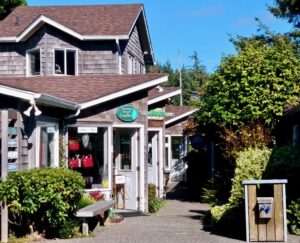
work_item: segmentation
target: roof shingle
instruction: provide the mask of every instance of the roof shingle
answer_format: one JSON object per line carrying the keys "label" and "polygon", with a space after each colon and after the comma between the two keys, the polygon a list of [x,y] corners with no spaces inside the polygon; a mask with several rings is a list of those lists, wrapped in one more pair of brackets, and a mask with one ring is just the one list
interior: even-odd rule
{"label": "roof shingle", "polygon": [[42,15],[49,18],[82,35],[95,35],[99,36],[122,35],[128,35],[134,24],[143,6],[140,4],[122,4],[118,5],[98,5],[64,6],[22,6],[18,7],[8,16],[4,20],[0,22],[0,37],[15,37],[19,35],[35,20]]}
{"label": "roof shingle", "polygon": [[18,77],[12,78],[4,77],[0,77],[0,85],[26,91],[55,97],[79,104],[91,101],[111,94],[120,91],[164,77],[167,75],[163,74],[146,74],[144,75],[108,75],[86,76],[67,76],[59,77],[55,76],[49,77]]}

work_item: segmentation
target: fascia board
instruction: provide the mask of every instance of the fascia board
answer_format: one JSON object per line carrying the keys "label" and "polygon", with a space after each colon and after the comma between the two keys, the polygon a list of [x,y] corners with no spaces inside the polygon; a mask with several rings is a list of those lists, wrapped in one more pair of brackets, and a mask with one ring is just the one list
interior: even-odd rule
{"label": "fascia board", "polygon": [[165,125],[168,125],[174,122],[190,115],[199,110],[200,109],[195,109],[191,111],[190,111],[175,117],[166,121],[165,120]]}
{"label": "fascia board", "polygon": [[152,87],[165,82],[168,80],[168,76],[164,76],[157,79],[150,81],[128,88],[102,97],[91,101],[86,102],[81,104],[81,109],[85,109],[89,107],[93,106],[112,100],[129,94],[145,89]]}
{"label": "fascia board", "polygon": [[43,94],[42,93],[37,101],[38,103],[50,105],[57,107],[73,110],[77,110],[79,107],[79,105],[73,102],[53,96]]}
{"label": "fascia board", "polygon": [[150,100],[148,100],[148,105],[151,105],[157,103],[161,101],[172,97],[177,95],[181,94],[181,89],[179,89],[161,96],[154,98]]}
{"label": "fascia board", "polygon": [[27,100],[29,101],[40,97],[36,93],[28,91],[26,91],[18,89],[5,86],[1,85],[0,86],[0,94],[1,94],[13,97],[22,99]]}

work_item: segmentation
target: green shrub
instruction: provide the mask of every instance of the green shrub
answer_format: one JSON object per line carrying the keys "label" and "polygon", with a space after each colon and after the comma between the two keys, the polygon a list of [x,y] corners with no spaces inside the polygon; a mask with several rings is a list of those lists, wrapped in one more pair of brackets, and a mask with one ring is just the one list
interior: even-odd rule
{"label": "green shrub", "polygon": [[208,188],[203,188],[202,190],[201,201],[202,203],[206,203],[212,206],[214,206],[218,204],[218,201],[216,196],[217,192],[217,190],[216,189]]}
{"label": "green shrub", "polygon": [[161,199],[156,197],[156,186],[153,184],[148,184],[148,208],[150,213],[153,213],[159,211],[159,209],[163,207],[166,203],[165,199]]}
{"label": "green shrub", "polygon": [[97,202],[90,194],[84,194],[78,203],[78,209],[83,208],[87,206],[91,205]]}
{"label": "green shrub", "polygon": [[262,178],[263,173],[265,170],[271,155],[271,150],[267,148],[249,148],[237,153],[236,166],[234,173],[234,177],[232,180],[232,184],[231,195],[229,199],[230,206],[234,206],[238,205],[242,202],[244,195],[244,189],[242,183],[245,180],[257,180]]}
{"label": "green shrub", "polygon": [[84,185],[84,180],[80,174],[71,170],[60,168],[48,168],[44,169],[35,169],[10,173],[6,179],[0,183],[0,200],[6,202],[9,208],[9,214],[10,220],[19,226],[11,228],[19,235],[29,233],[31,226],[34,231],[44,232],[49,236],[55,237],[61,229],[65,227],[72,218],[74,218],[74,214],[78,208],[79,202],[82,196]]}
{"label": "green shrub", "polygon": [[291,201],[290,205],[288,207],[287,211],[288,221],[289,227],[291,232],[295,234],[300,235],[300,199],[299,199],[295,201]]}
{"label": "green shrub", "polygon": [[300,192],[299,188],[300,182],[300,146],[283,146],[274,149],[268,165],[263,176],[264,179],[288,179],[288,184],[286,185],[287,195],[287,201],[297,200],[300,196]]}
{"label": "green shrub", "polygon": [[215,223],[219,221],[223,216],[226,211],[231,208],[233,207],[229,204],[223,204],[225,205],[218,206],[214,206],[211,210],[211,215],[213,223]]}

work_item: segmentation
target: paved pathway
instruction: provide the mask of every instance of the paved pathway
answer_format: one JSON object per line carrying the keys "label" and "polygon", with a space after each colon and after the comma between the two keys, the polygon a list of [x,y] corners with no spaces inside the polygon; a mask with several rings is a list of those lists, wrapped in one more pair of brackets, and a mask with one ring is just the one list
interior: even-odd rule
{"label": "paved pathway", "polygon": [[[125,218],[122,222],[102,227],[95,233],[95,237],[91,238],[65,240],[51,241],[48,242],[71,243],[94,243],[98,242],[111,243],[174,243],[188,242],[191,243],[195,242],[212,243],[227,243],[244,242],[242,241],[223,237],[211,234],[203,229],[202,220],[205,211],[209,209],[208,205],[204,204],[182,201],[182,190],[177,190],[176,193],[170,194],[169,195],[171,199],[168,200],[167,205],[156,214],[140,214],[136,213],[132,214],[124,214]],[[288,242],[299,243],[300,241],[300,237],[293,238],[289,238]]]}

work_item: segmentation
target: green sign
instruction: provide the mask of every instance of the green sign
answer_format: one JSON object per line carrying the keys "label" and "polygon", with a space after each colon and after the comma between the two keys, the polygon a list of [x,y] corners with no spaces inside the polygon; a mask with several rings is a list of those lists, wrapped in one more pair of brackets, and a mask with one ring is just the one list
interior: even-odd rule
{"label": "green sign", "polygon": [[116,113],[117,117],[122,121],[129,122],[131,122],[137,119],[138,117],[138,110],[131,105],[124,105],[126,106],[119,107]]}
{"label": "green sign", "polygon": [[148,117],[153,117],[164,118],[166,116],[166,112],[165,111],[163,108],[158,108],[150,110],[148,112]]}

